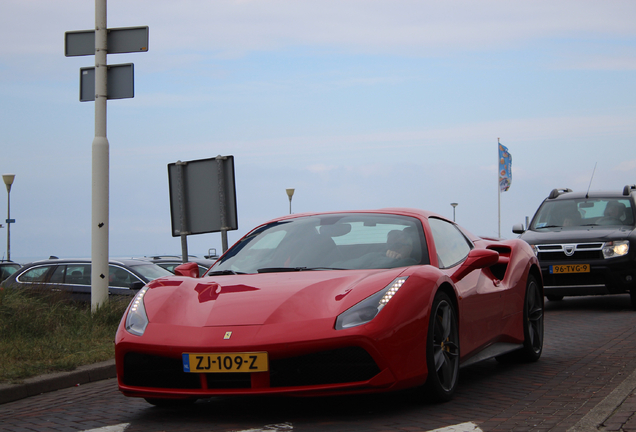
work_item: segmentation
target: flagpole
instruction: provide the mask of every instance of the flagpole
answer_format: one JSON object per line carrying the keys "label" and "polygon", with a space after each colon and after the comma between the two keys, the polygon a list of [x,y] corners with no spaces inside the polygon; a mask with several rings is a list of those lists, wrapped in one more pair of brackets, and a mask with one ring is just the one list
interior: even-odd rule
{"label": "flagpole", "polygon": [[498,202],[498,238],[501,238],[501,204],[500,200],[501,194],[501,189],[499,181],[499,175],[500,177],[499,168],[500,160],[499,155],[499,151],[500,139],[498,136],[497,158],[497,168],[498,166],[497,175],[497,180]]}

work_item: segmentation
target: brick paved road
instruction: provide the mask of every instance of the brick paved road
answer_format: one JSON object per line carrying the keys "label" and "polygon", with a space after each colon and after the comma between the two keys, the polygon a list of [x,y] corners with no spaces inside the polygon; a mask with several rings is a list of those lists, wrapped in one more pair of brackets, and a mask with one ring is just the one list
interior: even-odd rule
{"label": "brick paved road", "polygon": [[[263,398],[229,398],[200,401],[191,408],[179,410],[163,410],[150,406],[142,400],[126,398],[117,392],[115,380],[107,380],[25,399],[0,406],[0,431],[66,431],[87,430],[112,425],[129,424],[125,432],[158,431],[204,431],[291,430],[301,432],[325,431],[425,431],[466,422],[475,422],[484,431],[566,431],[613,391],[620,383],[636,369],[636,313],[631,310],[629,296],[619,296],[573,299],[546,303],[546,336],[544,354],[538,363],[523,365],[501,365],[493,360],[461,370],[459,389],[454,400],[446,404],[434,405],[421,401],[416,392],[411,391],[395,394],[340,398],[303,399]],[[620,418],[613,416],[607,430],[620,430]],[[627,409],[633,401],[633,397],[626,401]]]}

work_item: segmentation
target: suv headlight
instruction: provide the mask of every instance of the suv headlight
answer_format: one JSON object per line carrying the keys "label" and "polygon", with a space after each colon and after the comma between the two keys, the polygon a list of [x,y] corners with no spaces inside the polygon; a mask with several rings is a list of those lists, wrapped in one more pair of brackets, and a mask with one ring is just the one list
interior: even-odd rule
{"label": "suv headlight", "polygon": [[603,255],[605,259],[610,258],[623,256],[627,254],[629,250],[629,241],[624,240],[622,241],[616,241],[606,242],[603,248]]}
{"label": "suv headlight", "polygon": [[360,302],[339,315],[336,321],[335,330],[345,329],[361,325],[370,322],[391,299],[403,284],[408,277],[399,277],[393,281],[385,288]]}
{"label": "suv headlight", "polygon": [[149,287],[145,286],[138,292],[132,301],[126,318],[125,327],[126,330],[133,335],[142,336],[149,322],[145,310],[143,299]]}

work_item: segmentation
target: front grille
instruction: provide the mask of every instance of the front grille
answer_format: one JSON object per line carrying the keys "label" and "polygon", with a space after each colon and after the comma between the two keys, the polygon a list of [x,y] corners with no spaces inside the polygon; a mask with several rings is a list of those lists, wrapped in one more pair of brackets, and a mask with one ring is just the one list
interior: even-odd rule
{"label": "front grille", "polygon": [[124,360],[124,374],[123,381],[125,385],[144,387],[158,388],[191,389],[197,389],[201,388],[200,380],[198,374],[188,373],[183,372],[183,368],[181,359],[177,359],[131,352],[126,354]]}
{"label": "front grille", "polygon": [[280,387],[314,385],[345,383],[369,380],[380,371],[373,359],[364,349],[357,347],[348,347],[327,351],[319,352],[302,356],[271,361],[270,367],[271,371],[270,383],[272,387]]}
{"label": "front grille", "polygon": [[[288,387],[344,383],[366,381],[378,374],[380,370],[368,352],[360,347],[346,347],[290,358],[270,360],[270,387]],[[181,359],[176,359],[130,352],[125,355],[123,383],[130,386],[156,388],[185,389],[202,389],[200,373],[184,373]],[[252,387],[251,373],[210,373],[205,375],[204,381],[208,389],[248,389]]]}
{"label": "front grille", "polygon": [[600,260],[604,259],[602,251],[604,243],[600,242],[596,242],[592,243],[568,244],[556,244],[536,245],[538,252],[538,259],[541,261],[562,261],[566,262],[570,261],[593,260]]}
{"label": "front grille", "polygon": [[605,279],[604,275],[599,273],[571,273],[560,275],[548,274],[544,274],[544,286],[582,286],[601,285],[605,285],[607,281]]}

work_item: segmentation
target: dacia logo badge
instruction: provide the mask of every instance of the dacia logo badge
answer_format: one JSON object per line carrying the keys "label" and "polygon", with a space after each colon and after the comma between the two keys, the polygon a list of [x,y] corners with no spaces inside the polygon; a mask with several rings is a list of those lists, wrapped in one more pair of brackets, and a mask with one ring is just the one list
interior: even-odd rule
{"label": "dacia logo badge", "polygon": [[566,256],[571,256],[574,254],[575,250],[575,245],[564,245],[564,252]]}
{"label": "dacia logo badge", "polygon": [[232,333],[233,332],[229,331],[227,332],[226,332],[224,336],[224,340],[229,340],[231,338],[232,334]]}

